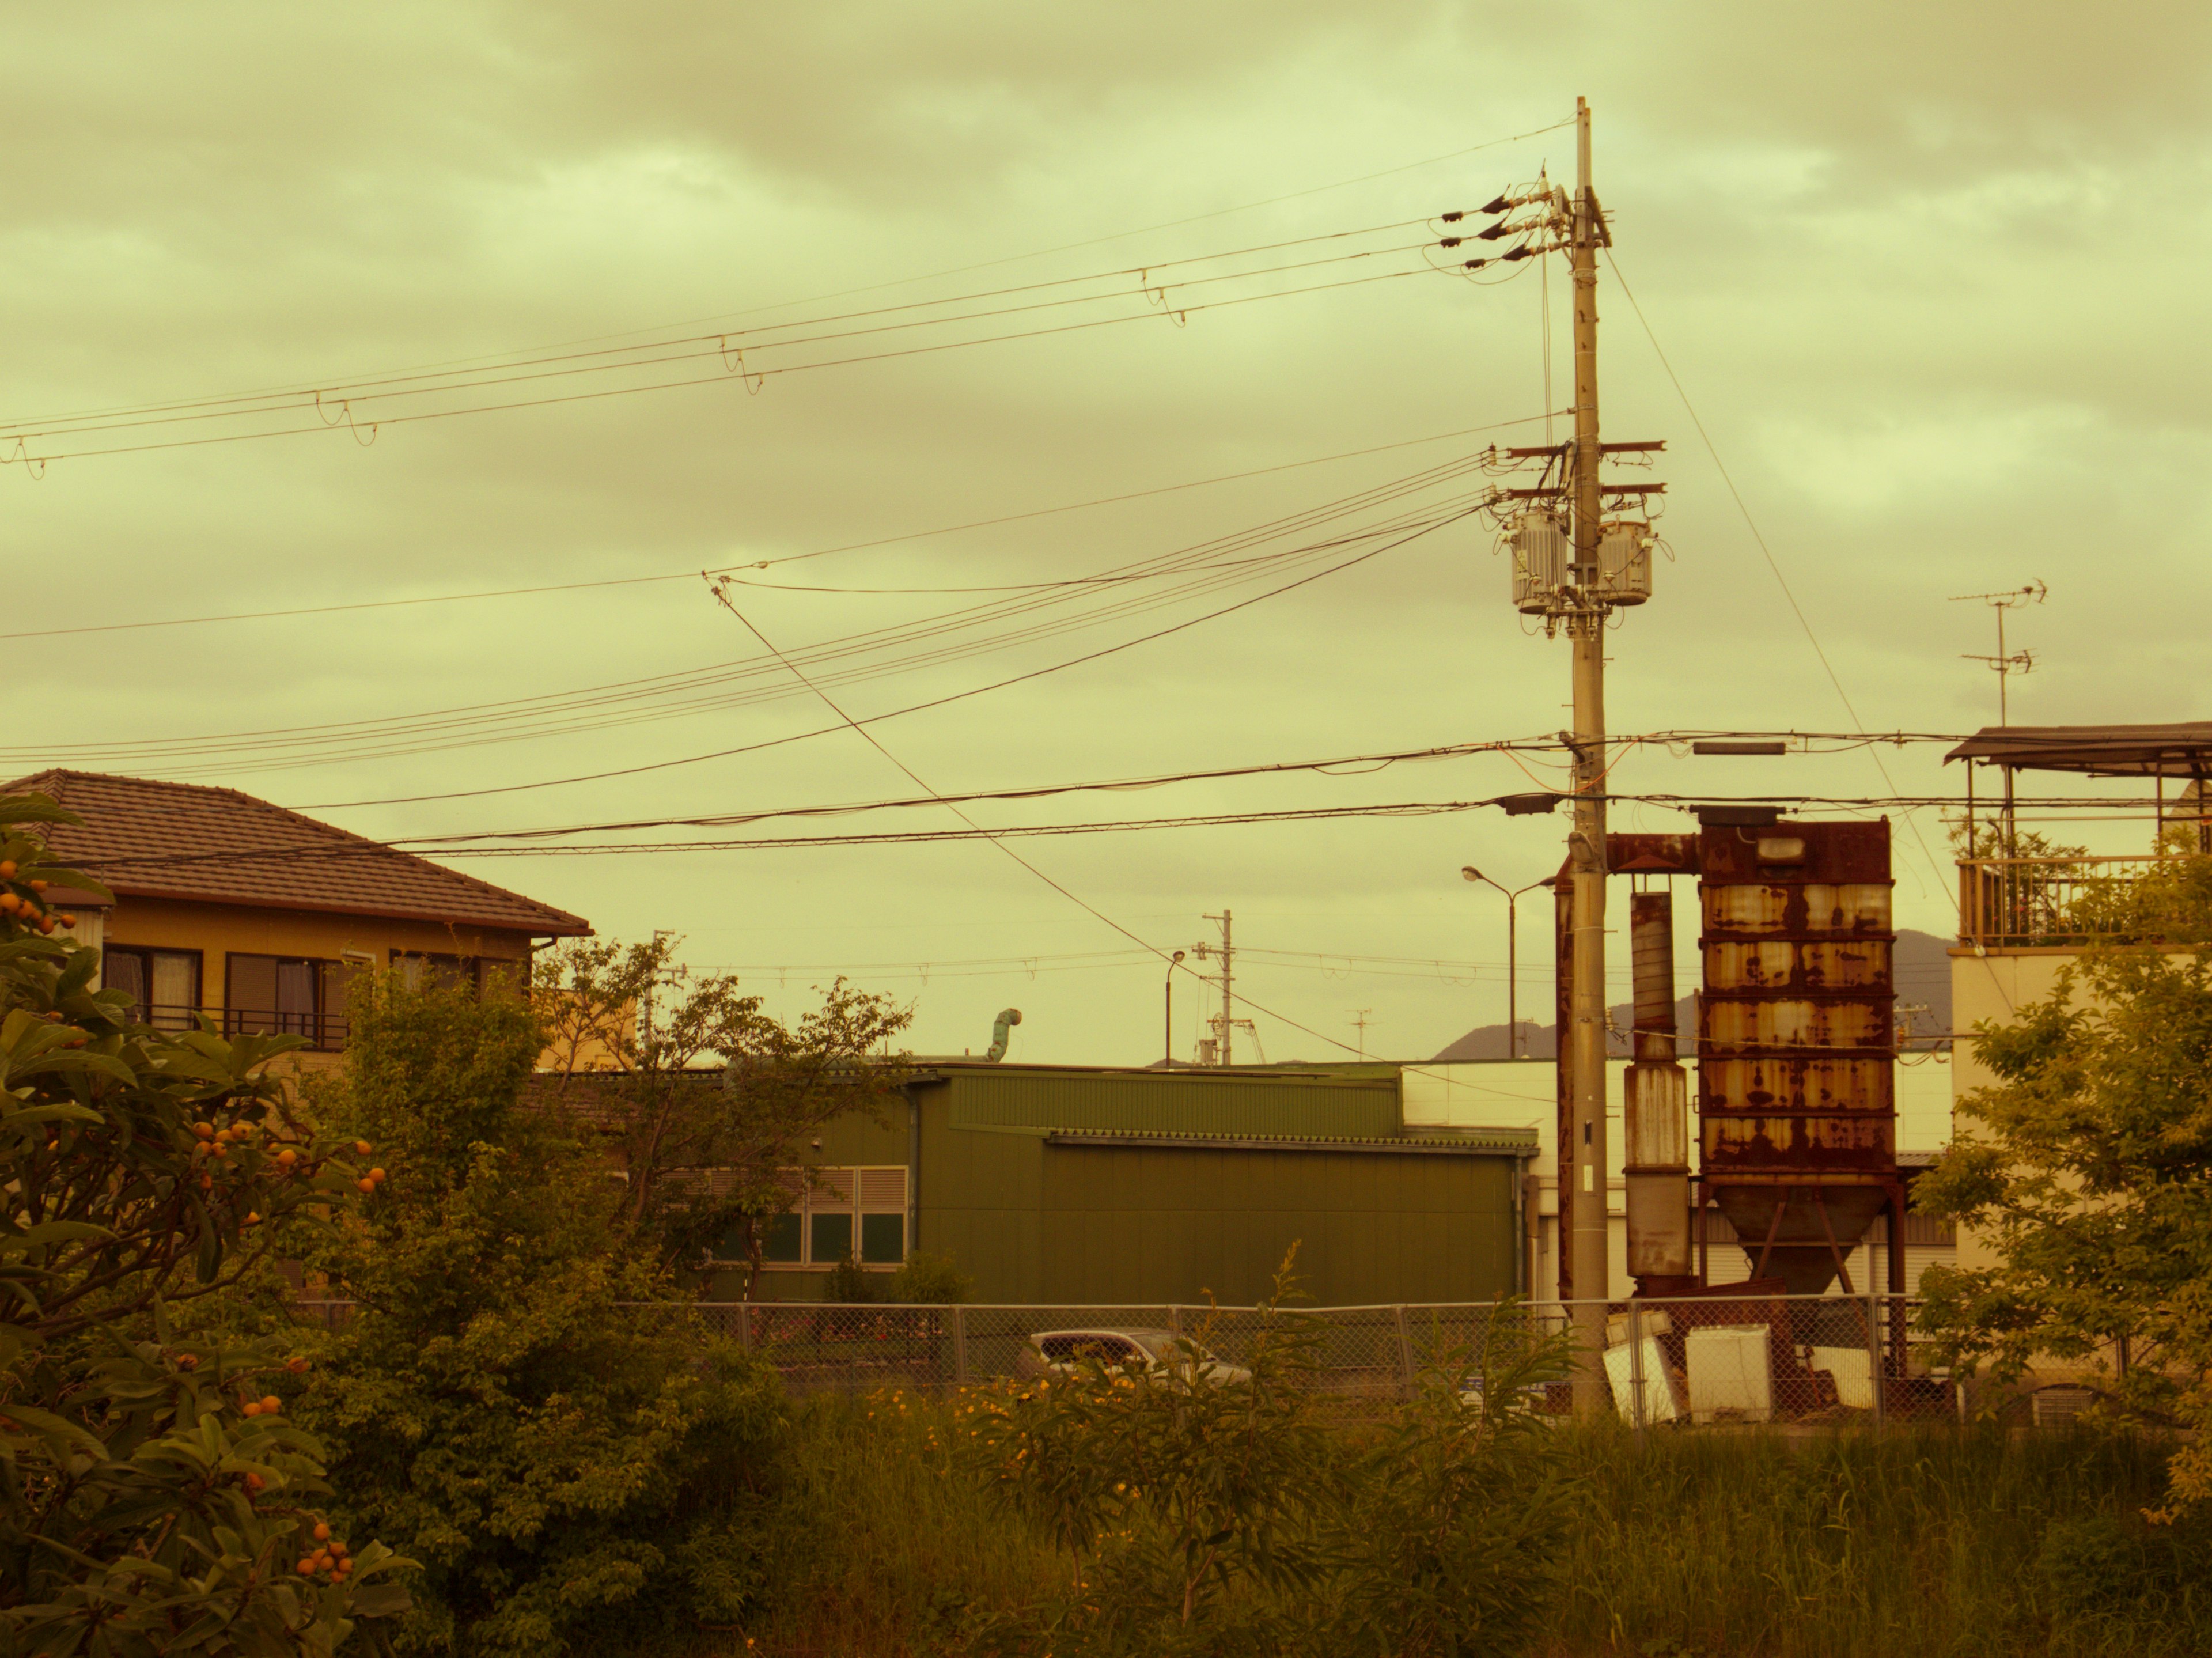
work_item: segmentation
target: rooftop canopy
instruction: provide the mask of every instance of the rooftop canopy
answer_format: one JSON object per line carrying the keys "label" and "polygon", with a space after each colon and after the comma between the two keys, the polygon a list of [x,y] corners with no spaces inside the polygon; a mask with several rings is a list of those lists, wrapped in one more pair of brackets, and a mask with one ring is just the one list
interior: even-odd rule
{"label": "rooftop canopy", "polygon": [[1978,761],[2014,769],[2045,770],[2094,775],[2162,775],[2202,779],[2212,774],[2212,721],[2174,724],[2036,727],[2008,726],[1984,728],[1949,751],[1945,759]]}

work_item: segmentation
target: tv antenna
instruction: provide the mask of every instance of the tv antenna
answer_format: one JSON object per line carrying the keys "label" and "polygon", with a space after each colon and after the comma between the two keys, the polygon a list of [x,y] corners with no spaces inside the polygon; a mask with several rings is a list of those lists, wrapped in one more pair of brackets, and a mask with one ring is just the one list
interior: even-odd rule
{"label": "tv antenna", "polygon": [[1962,659],[1983,662],[1998,674],[2000,687],[2000,727],[2008,726],[2008,679],[2014,673],[2030,673],[2037,665],[2033,653],[2027,649],[2008,653],[2006,638],[2006,612],[2010,610],[2044,603],[2047,596],[2047,585],[2039,580],[2018,589],[1952,597],[1951,602],[1983,602],[1991,606],[1996,615],[1997,649],[1996,655],[1962,654]]}

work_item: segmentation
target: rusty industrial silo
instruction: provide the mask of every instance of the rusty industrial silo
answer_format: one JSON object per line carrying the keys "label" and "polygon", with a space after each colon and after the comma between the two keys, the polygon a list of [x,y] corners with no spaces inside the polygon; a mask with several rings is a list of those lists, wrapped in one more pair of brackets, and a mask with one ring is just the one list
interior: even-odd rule
{"label": "rusty industrial silo", "polygon": [[[1893,981],[1889,823],[1872,822],[1728,822],[1763,815],[1707,811],[1698,839],[1703,992],[1698,1023],[1699,1207],[1711,1204],[1729,1220],[1757,1278],[1778,1278],[1796,1295],[1825,1292],[1879,1214],[1889,1213],[1892,1239],[1900,1234],[1904,1198],[1895,1157]],[[1889,1289],[1902,1291],[1903,1250],[1889,1248]]]}

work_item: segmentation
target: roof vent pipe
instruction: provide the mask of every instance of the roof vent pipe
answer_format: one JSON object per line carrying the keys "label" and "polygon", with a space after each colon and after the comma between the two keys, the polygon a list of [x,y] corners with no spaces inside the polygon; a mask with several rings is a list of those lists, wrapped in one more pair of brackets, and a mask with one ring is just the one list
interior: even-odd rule
{"label": "roof vent pipe", "polygon": [[1023,1014],[1018,1008],[1008,1008],[1000,1012],[994,1023],[993,1041],[982,1057],[987,1063],[999,1063],[1005,1058],[1009,1045],[1011,1028],[1023,1023]]}

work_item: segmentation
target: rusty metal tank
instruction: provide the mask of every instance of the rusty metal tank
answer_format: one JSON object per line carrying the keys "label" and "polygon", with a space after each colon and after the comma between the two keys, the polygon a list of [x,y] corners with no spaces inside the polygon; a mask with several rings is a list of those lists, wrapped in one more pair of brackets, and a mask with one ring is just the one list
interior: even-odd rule
{"label": "rusty metal tank", "polygon": [[1844,1256],[1899,1190],[1895,1145],[1892,885],[1887,820],[1867,822],[1779,822],[1764,826],[1706,823],[1700,838],[1703,982],[1698,1037],[1701,1192],[1729,1218],[1757,1275],[1784,1279],[1791,1293],[1820,1294],[1837,1279]]}

